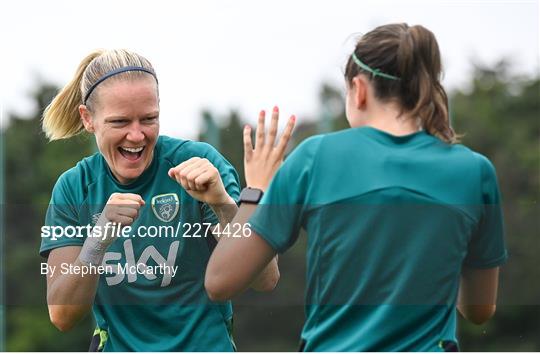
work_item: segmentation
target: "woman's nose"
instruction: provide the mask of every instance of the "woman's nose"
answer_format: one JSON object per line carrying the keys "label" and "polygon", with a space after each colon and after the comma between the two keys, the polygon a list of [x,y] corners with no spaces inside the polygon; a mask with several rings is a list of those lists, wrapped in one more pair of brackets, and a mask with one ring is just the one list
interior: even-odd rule
{"label": "woman's nose", "polygon": [[135,142],[140,142],[144,140],[145,136],[142,130],[140,125],[136,121],[129,129],[127,136],[127,140]]}

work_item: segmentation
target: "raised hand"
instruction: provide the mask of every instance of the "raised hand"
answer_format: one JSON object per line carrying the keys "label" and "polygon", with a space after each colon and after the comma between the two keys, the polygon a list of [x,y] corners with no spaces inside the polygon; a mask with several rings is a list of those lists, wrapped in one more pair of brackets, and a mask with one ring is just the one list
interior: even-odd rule
{"label": "raised hand", "polygon": [[278,107],[274,107],[269,130],[268,135],[265,134],[265,111],[260,111],[256,133],[255,147],[253,147],[251,136],[251,127],[246,125],[243,132],[244,140],[244,166],[246,182],[248,187],[266,190],[271,180],[283,161],[286,148],[291,136],[295,123],[296,119],[294,115],[290,117],[283,133],[277,144],[275,144],[277,134],[279,115]]}
{"label": "raised hand", "polygon": [[204,158],[194,157],[168,170],[168,175],[179,183],[193,198],[210,205],[222,205],[231,203],[231,199],[225,189],[218,170],[210,161]]}

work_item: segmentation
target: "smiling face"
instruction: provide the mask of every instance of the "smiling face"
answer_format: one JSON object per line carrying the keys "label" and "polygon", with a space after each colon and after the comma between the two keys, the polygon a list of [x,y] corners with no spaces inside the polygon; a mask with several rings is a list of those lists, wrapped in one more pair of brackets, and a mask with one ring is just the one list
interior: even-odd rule
{"label": "smiling face", "polygon": [[95,135],[97,145],[113,174],[121,184],[127,184],[138,178],[151,163],[159,132],[159,102],[157,84],[153,77],[144,75],[144,77],[127,80],[116,80],[106,81],[97,88],[95,94],[95,103],[91,112],[83,104],[79,108],[85,129]]}

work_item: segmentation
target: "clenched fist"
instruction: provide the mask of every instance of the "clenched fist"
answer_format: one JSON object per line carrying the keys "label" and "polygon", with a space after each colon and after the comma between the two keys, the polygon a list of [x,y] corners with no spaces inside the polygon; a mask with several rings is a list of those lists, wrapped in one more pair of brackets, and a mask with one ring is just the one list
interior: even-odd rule
{"label": "clenched fist", "polygon": [[131,225],[138,217],[140,207],[146,203],[144,201],[140,195],[129,193],[113,193],[109,198],[105,207],[100,217],[105,217],[108,221],[127,226]]}
{"label": "clenched fist", "polygon": [[222,205],[231,203],[231,199],[225,189],[218,170],[210,161],[205,158],[194,157],[168,170],[168,175],[179,183],[194,199],[210,205]]}
{"label": "clenched fist", "polygon": [[[115,231],[117,227],[130,226],[138,218],[140,207],[146,203],[144,201],[140,195],[129,193],[113,193],[109,198],[106,205],[101,214],[95,226],[100,227],[103,233],[102,242],[104,246],[108,247],[114,240]],[[107,223],[115,223],[114,227],[106,227]]]}

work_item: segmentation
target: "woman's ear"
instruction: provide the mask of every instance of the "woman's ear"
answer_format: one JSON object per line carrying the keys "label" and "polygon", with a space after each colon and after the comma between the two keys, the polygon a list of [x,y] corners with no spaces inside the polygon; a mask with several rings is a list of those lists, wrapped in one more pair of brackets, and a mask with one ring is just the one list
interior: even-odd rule
{"label": "woman's ear", "polygon": [[362,111],[366,109],[368,92],[368,87],[369,83],[368,83],[366,78],[360,75],[353,78],[352,82],[353,102],[355,108]]}
{"label": "woman's ear", "polygon": [[78,108],[83,125],[87,132],[92,133],[94,133],[93,120],[91,115],[86,105],[81,104]]}

